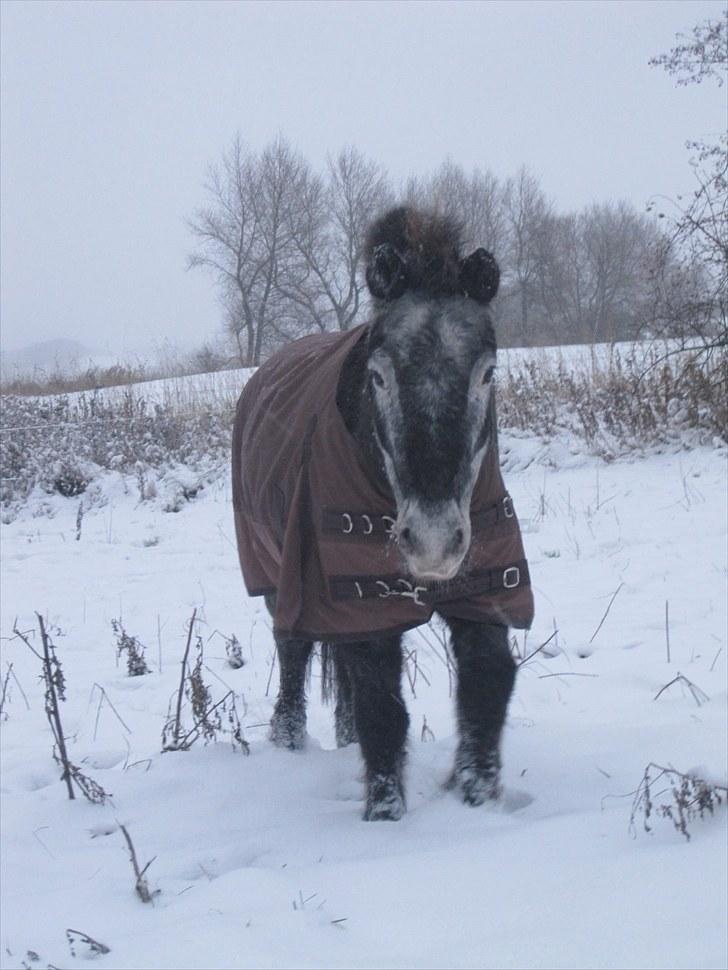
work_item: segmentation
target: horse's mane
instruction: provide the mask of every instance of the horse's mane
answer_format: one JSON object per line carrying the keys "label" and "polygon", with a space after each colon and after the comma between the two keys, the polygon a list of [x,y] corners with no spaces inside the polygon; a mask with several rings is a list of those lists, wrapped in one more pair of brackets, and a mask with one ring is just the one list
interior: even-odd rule
{"label": "horse's mane", "polygon": [[368,261],[377,247],[387,244],[393,247],[405,263],[408,287],[414,290],[423,290],[434,296],[448,296],[460,292],[461,227],[455,219],[431,211],[419,210],[406,205],[391,210],[376,220],[369,229],[366,242],[366,257]]}

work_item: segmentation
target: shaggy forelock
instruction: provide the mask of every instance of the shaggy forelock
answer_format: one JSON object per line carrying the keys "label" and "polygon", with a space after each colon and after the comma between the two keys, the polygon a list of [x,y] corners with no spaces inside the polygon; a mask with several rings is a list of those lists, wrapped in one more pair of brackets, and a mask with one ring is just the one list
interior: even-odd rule
{"label": "shaggy forelock", "polygon": [[388,243],[395,249],[405,264],[409,289],[422,291],[434,296],[449,296],[460,292],[461,227],[453,218],[406,207],[400,207],[389,212],[374,223],[369,230],[366,246],[366,256],[368,261],[377,247]]}

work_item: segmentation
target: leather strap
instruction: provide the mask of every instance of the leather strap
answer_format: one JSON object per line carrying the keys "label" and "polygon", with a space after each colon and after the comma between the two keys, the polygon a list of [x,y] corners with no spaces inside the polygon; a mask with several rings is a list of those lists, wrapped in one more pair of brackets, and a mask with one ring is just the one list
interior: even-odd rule
{"label": "leather strap", "polygon": [[[322,511],[322,532],[327,535],[336,535],[358,540],[365,539],[379,539],[392,537],[396,518],[396,510],[393,510],[391,515],[357,511],[337,510],[325,508]],[[471,526],[474,534],[500,522],[515,518],[511,497],[506,493],[500,500],[490,507],[471,517]]]}
{"label": "leather strap", "polygon": [[411,599],[419,606],[432,606],[444,601],[497,593],[530,585],[530,577],[526,560],[522,559],[514,563],[469,573],[445,582],[425,583],[393,574],[382,576],[331,576],[329,582],[332,598],[337,601],[357,599]]}

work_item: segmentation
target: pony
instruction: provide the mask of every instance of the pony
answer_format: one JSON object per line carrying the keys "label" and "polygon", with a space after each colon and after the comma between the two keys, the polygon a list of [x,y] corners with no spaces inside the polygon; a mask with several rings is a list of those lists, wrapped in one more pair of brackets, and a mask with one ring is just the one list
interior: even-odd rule
{"label": "pony", "polygon": [[517,519],[499,470],[495,401],[496,336],[488,307],[498,290],[500,276],[496,258],[482,247],[464,257],[458,224],[442,214],[401,206],[384,214],[368,229],[365,276],[373,304],[368,322],[346,333],[308,336],[277,351],[253,376],[240,394],[233,435],[233,501],[240,562],[249,594],[263,595],[272,617],[281,680],[269,731],[274,745],[294,750],[305,747],[307,671],[316,640],[322,644],[324,695],[335,700],[336,744],[359,743],[365,766],[365,820],[399,820],[406,811],[405,766],[409,718],[402,694],[402,634],[438,614],[449,628],[450,647],[457,671],[457,748],[447,785],[465,804],[477,806],[501,795],[501,736],[517,669],[509,645],[509,626],[529,628],[533,617],[533,597]]}

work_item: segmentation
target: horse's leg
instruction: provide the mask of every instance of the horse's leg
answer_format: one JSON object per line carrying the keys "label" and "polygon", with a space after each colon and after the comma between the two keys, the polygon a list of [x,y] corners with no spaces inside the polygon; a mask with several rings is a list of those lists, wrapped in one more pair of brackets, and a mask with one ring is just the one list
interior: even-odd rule
{"label": "horse's leg", "polygon": [[451,633],[453,650],[456,660],[458,676],[457,689],[457,711],[459,738],[454,767],[448,786],[456,790],[467,804],[478,805],[489,799],[496,799],[500,794],[500,741],[508,703],[514,685],[516,668],[508,643],[508,627],[451,618],[447,620]]}
{"label": "horse's leg", "polygon": [[401,693],[402,658],[400,637],[396,636],[338,646],[342,654],[348,670],[353,690],[354,721],[366,767],[366,797],[365,820],[397,820],[405,813],[403,777],[406,738],[409,720]]}
{"label": "horse's leg", "polygon": [[306,736],[306,704],[305,687],[306,671],[312,648],[312,642],[295,639],[276,639],[280,676],[279,691],[271,721],[270,738],[276,746],[296,750],[304,747]]}
{"label": "horse's leg", "polygon": [[358,741],[354,714],[352,681],[345,661],[336,647],[334,657],[336,685],[335,730],[337,747],[341,748]]}

